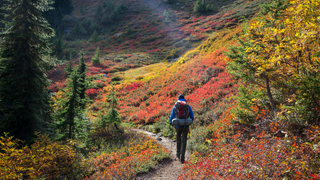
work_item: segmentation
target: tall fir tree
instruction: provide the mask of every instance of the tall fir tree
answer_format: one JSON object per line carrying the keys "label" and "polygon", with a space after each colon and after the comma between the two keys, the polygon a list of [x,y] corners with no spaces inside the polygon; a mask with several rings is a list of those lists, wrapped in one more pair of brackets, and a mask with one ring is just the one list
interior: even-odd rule
{"label": "tall fir tree", "polygon": [[51,1],[47,0],[5,0],[9,2],[4,8],[6,12],[4,20],[7,29],[0,34],[1,41],[0,42],[0,132],[8,132],[12,135],[29,143],[33,140],[35,131],[44,132],[46,125],[45,120],[49,106],[48,104],[49,94],[46,88],[47,84],[47,79],[45,73],[45,68],[50,64],[50,58],[47,58],[50,53],[50,49],[46,40],[54,35],[54,30],[50,28],[48,22],[42,17],[42,13],[50,8]]}
{"label": "tall fir tree", "polygon": [[79,114],[80,110],[79,106],[80,102],[79,93],[79,77],[78,73],[75,69],[71,74],[67,85],[67,91],[65,91],[66,96],[66,100],[65,98],[61,98],[60,101],[62,103],[61,107],[62,107],[58,112],[56,116],[56,122],[55,124],[56,134],[58,134],[58,139],[64,140],[65,139],[70,139],[74,137],[74,135],[75,117]]}
{"label": "tall fir tree", "polygon": [[62,107],[56,112],[55,117],[56,121],[55,126],[56,132],[58,139],[64,140],[69,138],[70,139],[79,136],[79,134],[83,133],[84,127],[87,124],[83,118],[81,114],[86,104],[85,100],[86,96],[85,92],[86,88],[86,65],[84,59],[84,54],[82,50],[80,53],[80,64],[77,69],[69,71],[70,73],[67,86],[65,93],[66,97],[63,97],[56,102],[62,103],[57,106]]}
{"label": "tall fir tree", "polygon": [[85,106],[85,102],[86,94],[85,95],[86,88],[86,65],[84,59],[84,53],[82,50],[80,53],[80,64],[78,68],[79,80],[79,96],[81,100],[80,105],[80,106],[83,110]]}

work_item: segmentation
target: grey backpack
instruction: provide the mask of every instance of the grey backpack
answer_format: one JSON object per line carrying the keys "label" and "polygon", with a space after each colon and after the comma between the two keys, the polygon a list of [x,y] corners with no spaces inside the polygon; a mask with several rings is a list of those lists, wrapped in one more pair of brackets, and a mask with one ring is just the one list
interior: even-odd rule
{"label": "grey backpack", "polygon": [[189,106],[186,101],[180,101],[178,100],[175,104],[175,117],[172,121],[172,124],[174,125],[185,126],[190,125],[194,122],[193,121],[190,117],[190,113]]}

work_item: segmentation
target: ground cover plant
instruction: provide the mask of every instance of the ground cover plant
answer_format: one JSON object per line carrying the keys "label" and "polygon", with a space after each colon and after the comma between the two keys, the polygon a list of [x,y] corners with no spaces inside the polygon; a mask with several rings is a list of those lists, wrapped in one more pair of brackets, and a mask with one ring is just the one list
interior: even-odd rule
{"label": "ground cover plant", "polygon": [[[58,66],[45,66],[46,73],[51,83],[45,91],[51,98],[51,108],[46,109],[46,132],[50,134],[50,138],[39,134],[28,145],[6,134],[1,137],[0,175],[9,179],[34,178],[113,179],[134,179],[137,173],[147,171],[158,162],[169,156],[169,152],[149,138],[123,127],[123,123],[127,123],[131,127],[139,127],[174,138],[174,129],[169,124],[168,119],[173,105],[179,94],[184,94],[188,102],[192,106],[196,119],[191,128],[188,145],[191,156],[186,163],[179,179],[312,179],[320,179],[319,164],[319,43],[319,0],[273,0],[261,6],[262,0],[196,1],[183,0],[171,1],[141,0],[99,1],[73,1],[73,11],[61,18],[57,18],[54,25],[57,35],[50,44],[53,56],[58,58]],[[28,92],[23,87],[18,92]],[[1,61],[5,51],[1,49]],[[0,113],[1,118],[7,113]],[[1,106],[7,109],[12,106]]]}
{"label": "ground cover plant", "polygon": [[95,171],[93,175],[86,177],[86,179],[131,179],[135,177],[137,173],[142,172],[146,172],[157,163],[157,162],[169,157],[170,153],[168,150],[160,146],[160,145],[150,138],[142,137],[139,141],[140,143],[135,142],[138,140],[131,139],[128,141],[128,145],[118,150],[116,148],[114,152],[108,153],[103,153],[100,155],[91,159],[90,159],[88,163],[95,164],[91,171]]}
{"label": "ground cover plant", "polygon": [[[159,145],[152,139],[141,134],[126,130],[114,137],[110,137],[111,131],[96,131],[90,134],[90,146],[83,147],[83,141],[78,139],[67,143],[50,140],[48,136],[38,135],[38,139],[29,147],[27,146],[20,148],[22,142],[7,135],[1,136],[0,171],[1,178],[10,179],[22,179],[20,178],[34,179],[38,178],[53,179],[64,177],[64,178],[87,179],[113,179],[117,178],[122,179],[132,179],[137,173],[146,172],[159,161],[169,157],[170,152]],[[120,132],[112,132],[116,134]]]}

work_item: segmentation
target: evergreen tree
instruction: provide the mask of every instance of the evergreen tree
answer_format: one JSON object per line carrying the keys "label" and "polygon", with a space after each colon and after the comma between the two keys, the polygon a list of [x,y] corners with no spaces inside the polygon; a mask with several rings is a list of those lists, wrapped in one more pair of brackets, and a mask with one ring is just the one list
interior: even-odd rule
{"label": "evergreen tree", "polygon": [[71,75],[73,71],[72,63],[70,60],[69,65],[65,70],[67,76]]}
{"label": "evergreen tree", "polygon": [[99,4],[94,15],[94,17],[98,22],[100,20],[103,10],[103,6],[100,4]]}
{"label": "evergreen tree", "polygon": [[83,35],[87,34],[87,32],[84,28],[81,23],[80,24],[78,20],[75,25],[75,29],[74,27],[73,32],[75,35]]}
{"label": "evergreen tree", "polygon": [[98,46],[95,53],[94,58],[93,56],[91,60],[92,64],[96,65],[99,64],[100,64],[100,53],[99,46]]}
{"label": "evergreen tree", "polygon": [[106,116],[102,116],[102,127],[104,127],[105,128],[107,124],[113,124],[116,129],[119,130],[118,126],[121,122],[120,114],[119,113],[117,109],[118,109],[118,103],[116,98],[116,94],[114,88],[114,86],[112,86],[112,90],[109,96],[109,109]]}
{"label": "evergreen tree", "polygon": [[63,97],[56,102],[62,103],[57,107],[62,107],[56,112],[55,117],[56,121],[55,125],[56,133],[59,139],[70,139],[80,135],[84,133],[86,124],[87,124],[86,120],[82,116],[82,111],[85,105],[85,96],[86,98],[85,92],[86,88],[85,84],[86,74],[86,68],[83,51],[80,51],[80,64],[77,70],[72,70],[70,76],[65,93],[66,97],[64,99]]}
{"label": "evergreen tree", "polygon": [[81,108],[84,109],[85,103],[84,101],[86,97],[85,90],[86,92],[86,65],[84,59],[84,54],[82,50],[80,53],[80,64],[78,68],[79,80],[79,96],[81,100],[80,105]]}
{"label": "evergreen tree", "polygon": [[44,57],[51,53],[46,40],[54,35],[54,30],[50,28],[48,22],[42,17],[42,13],[50,8],[51,1],[45,0],[6,0],[9,2],[5,9],[6,10],[5,19],[10,21],[5,22],[7,30],[0,34],[1,41],[0,42],[0,132],[8,132],[12,135],[29,143],[33,140],[35,131],[45,132],[46,122],[49,95],[46,89],[47,81],[44,71],[48,67],[50,60]]}
{"label": "evergreen tree", "polygon": [[80,114],[80,110],[79,106],[80,104],[80,100],[79,93],[80,95],[79,86],[79,76],[77,71],[73,71],[69,80],[67,87],[68,90],[65,93],[67,97],[66,99],[62,98],[61,97],[60,101],[62,104],[62,108],[57,112],[56,119],[56,128],[57,132],[56,132],[60,137],[57,139],[70,139],[74,137],[74,135],[75,117],[79,115]]}
{"label": "evergreen tree", "polygon": [[197,0],[194,4],[194,12],[199,12],[204,13],[209,11],[213,11],[215,9],[211,6],[213,5],[207,4],[206,4],[205,0]]}
{"label": "evergreen tree", "polygon": [[58,56],[62,53],[63,49],[63,43],[61,37],[60,37],[54,42],[55,48],[53,54],[57,56]]}
{"label": "evergreen tree", "polygon": [[83,15],[85,14],[85,11],[82,4],[80,7],[80,14]]}
{"label": "evergreen tree", "polygon": [[91,41],[95,43],[99,41],[99,36],[97,32],[96,33],[96,29],[92,35],[91,34],[90,41]]}
{"label": "evergreen tree", "polygon": [[60,25],[61,25],[61,20],[62,22],[63,15],[68,14],[69,14],[73,11],[74,7],[73,8],[72,0],[54,0],[54,4],[53,5],[54,9],[48,11],[44,13],[44,17],[48,20],[52,27],[56,28],[57,27]]}

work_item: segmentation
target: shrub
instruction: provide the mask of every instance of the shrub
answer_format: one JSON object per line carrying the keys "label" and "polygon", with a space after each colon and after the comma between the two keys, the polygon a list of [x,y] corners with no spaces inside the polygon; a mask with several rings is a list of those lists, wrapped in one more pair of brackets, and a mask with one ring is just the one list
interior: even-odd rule
{"label": "shrub", "polygon": [[213,11],[214,9],[212,5],[208,4],[206,4],[205,0],[197,0],[194,5],[194,12],[198,12],[205,13],[203,12]]}
{"label": "shrub", "polygon": [[87,96],[91,99],[93,99],[98,95],[98,91],[95,89],[87,89],[85,92]]}
{"label": "shrub", "polygon": [[206,143],[206,139],[210,138],[211,140],[213,131],[206,127],[202,126],[198,127],[197,127],[193,129],[192,130],[190,136],[191,137],[188,143],[188,148],[192,151],[201,152],[205,152],[208,150],[208,146]]}
{"label": "shrub", "polygon": [[112,69],[108,72],[110,73],[114,73],[119,71],[116,69]]}
{"label": "shrub", "polygon": [[115,76],[111,78],[111,81],[121,81],[123,78],[119,76]]}
{"label": "shrub", "polygon": [[26,146],[20,149],[21,143],[18,139],[14,140],[13,137],[9,137],[5,132],[5,136],[0,137],[0,146],[1,150],[0,155],[0,166],[1,168],[0,173],[0,177],[7,179],[36,179],[40,178],[49,179],[58,179],[64,177],[68,179],[72,179],[73,164],[75,164],[76,160],[76,156],[71,147],[67,145],[64,145],[60,142],[54,142],[49,139],[48,136],[38,134],[37,140],[30,147]]}

